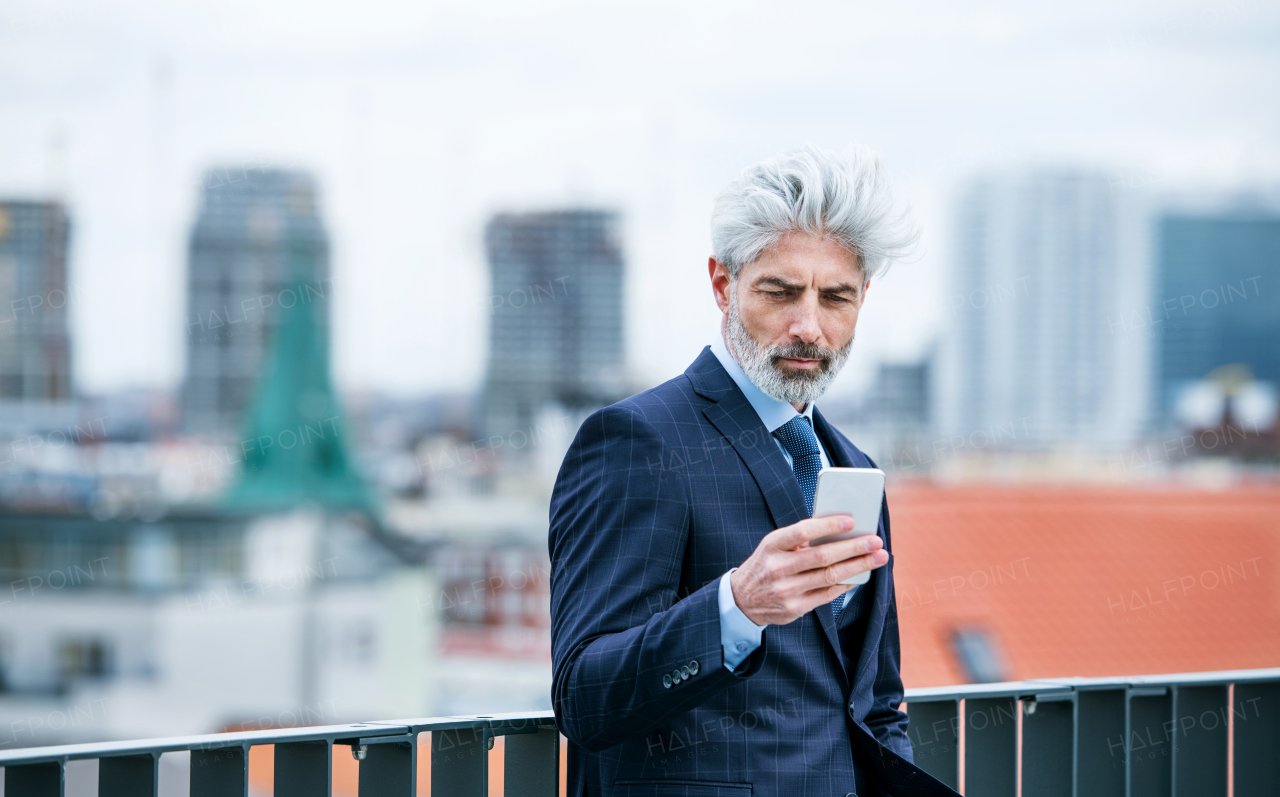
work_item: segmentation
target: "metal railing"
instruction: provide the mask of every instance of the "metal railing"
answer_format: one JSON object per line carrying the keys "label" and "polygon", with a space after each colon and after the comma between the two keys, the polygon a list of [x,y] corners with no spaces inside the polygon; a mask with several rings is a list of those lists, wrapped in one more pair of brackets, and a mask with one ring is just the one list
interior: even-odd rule
{"label": "metal railing", "polygon": [[[906,690],[909,733],[916,764],[957,789],[963,764],[966,797],[1016,797],[1061,797],[1212,797],[1233,791],[1234,797],[1280,795],[1280,668],[1124,678],[1046,680]],[[488,753],[496,737],[504,737],[504,794],[513,797],[553,797],[559,793],[560,738],[551,712],[416,719],[0,751],[6,797],[62,797],[68,760],[98,759],[98,797],[144,797],[158,794],[158,759],[165,752],[190,751],[190,797],[246,797],[249,787],[249,748],[274,744],[274,797],[329,797],[332,791],[333,745],[347,746],[359,763],[358,788],[360,797],[414,797],[417,782],[419,733],[430,732],[430,782],[433,795],[483,797],[488,794]]]}
{"label": "metal railing", "polygon": [[1013,797],[1020,792],[1023,797],[1225,797],[1231,784],[1234,797],[1280,796],[1280,672],[1280,668],[1113,678],[1072,678],[907,690],[909,733],[916,765],[957,789],[963,762],[966,797]]}
{"label": "metal railing", "polygon": [[249,792],[249,748],[258,745],[274,745],[273,794],[277,797],[329,797],[332,792],[333,746],[347,746],[359,762],[358,789],[360,797],[412,797],[416,794],[419,733],[431,732],[430,779],[432,795],[488,795],[488,752],[497,736],[504,737],[505,795],[524,797],[556,797],[559,792],[559,737],[551,711],[527,713],[382,721],[365,723],[21,749],[0,752],[0,766],[4,767],[5,797],[62,797],[68,760],[98,759],[98,797],[155,797],[159,789],[159,757],[167,752],[190,751],[190,797],[245,797]]}

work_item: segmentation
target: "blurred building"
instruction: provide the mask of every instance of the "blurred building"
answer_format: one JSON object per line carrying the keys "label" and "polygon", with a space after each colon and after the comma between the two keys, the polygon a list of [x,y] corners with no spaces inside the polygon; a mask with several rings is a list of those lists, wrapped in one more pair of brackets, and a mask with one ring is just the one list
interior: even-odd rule
{"label": "blurred building", "polygon": [[1113,446],[1131,441],[1147,424],[1150,375],[1150,333],[1123,321],[1149,305],[1150,270],[1144,221],[1136,198],[1102,174],[1076,171],[1030,171],[981,177],[966,187],[957,204],[956,257],[936,410],[943,434],[967,437],[980,434],[996,447],[1034,447],[1060,443]]}
{"label": "blurred building", "polygon": [[[1158,336],[1158,403],[1161,416],[1171,418],[1181,403],[1194,402],[1202,380],[1225,365],[1246,369],[1255,380],[1274,389],[1280,380],[1280,216],[1256,211],[1242,211],[1208,215],[1163,215],[1158,224],[1158,285],[1152,311],[1152,327],[1163,331]],[[1248,413],[1236,407],[1236,420],[1246,421]]]}
{"label": "blurred building", "polygon": [[[13,588],[0,597],[0,726],[0,745],[23,746],[64,741],[210,732],[231,728],[317,724],[379,716],[430,715],[435,707],[436,604],[423,547],[388,531],[381,523],[377,504],[350,465],[341,413],[330,381],[326,330],[319,301],[283,305],[270,332],[244,442],[223,445],[229,451],[214,464],[202,456],[158,463],[163,473],[221,468],[234,484],[218,506],[131,505],[125,501],[112,516],[82,509],[0,515],[0,573]],[[303,282],[295,278],[284,290],[300,291]]]}
{"label": "blurred building", "polygon": [[490,350],[484,400],[484,425],[488,435],[504,437],[532,428],[540,410],[550,403],[579,408],[602,406],[625,396],[623,316],[624,266],[617,214],[601,211],[575,210],[558,212],[498,215],[488,223],[485,237],[493,287],[490,302]]}
{"label": "blurred building", "polygon": [[[254,394],[252,409],[242,426],[244,439],[233,448],[233,454],[242,460],[239,477],[224,499],[225,506],[254,512],[275,513],[306,505],[321,506],[336,512],[359,511],[377,525],[379,514],[377,505],[351,462],[345,419],[330,377],[327,325],[322,322],[323,310],[317,302],[281,306]],[[305,284],[301,280],[290,284],[290,290],[301,292]]]}
{"label": "blurred building", "polygon": [[878,363],[873,381],[863,395],[850,399],[824,399],[821,409],[824,415],[842,429],[886,472],[925,473],[939,456],[932,446],[936,434],[933,416],[933,400],[936,359],[932,351],[920,360]]}
{"label": "blurred building", "polygon": [[39,404],[68,402],[72,395],[70,340],[67,322],[67,263],[70,223],[66,209],[58,202],[18,201],[0,201],[0,401]]}
{"label": "blurred building", "polygon": [[202,510],[174,510],[153,518],[101,520],[82,513],[11,513],[0,515],[0,573],[8,584],[0,603],[0,742],[10,748],[54,743],[343,721],[396,714],[429,715],[434,708],[435,613],[427,610],[434,593],[427,572],[411,568],[352,519],[305,510],[260,517]]}
{"label": "blurred building", "polygon": [[916,436],[929,433],[931,413],[930,399],[932,359],[926,359],[916,362],[894,363],[880,363],[877,368],[876,378],[868,395],[864,407],[866,422],[873,427],[882,428],[895,434]]}
{"label": "blurred building", "polygon": [[264,352],[278,323],[280,310],[300,304],[315,304],[320,323],[327,327],[330,291],[328,238],[318,211],[316,187],[310,174],[293,171],[258,169],[242,170],[213,169],[205,175],[199,213],[191,234],[188,256],[186,378],[183,401],[185,425],[189,431],[220,436],[239,433],[263,364]]}

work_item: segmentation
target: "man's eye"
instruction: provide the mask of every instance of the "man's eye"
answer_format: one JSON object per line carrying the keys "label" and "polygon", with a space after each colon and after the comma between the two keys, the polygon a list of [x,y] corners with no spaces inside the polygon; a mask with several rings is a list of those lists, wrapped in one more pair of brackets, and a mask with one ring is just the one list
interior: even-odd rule
{"label": "man's eye", "polygon": [[838,295],[830,295],[826,298],[834,302],[843,303],[847,303],[852,300],[846,297]]}
{"label": "man's eye", "polygon": [[783,298],[789,295],[787,291],[764,291],[767,295],[778,298]]}

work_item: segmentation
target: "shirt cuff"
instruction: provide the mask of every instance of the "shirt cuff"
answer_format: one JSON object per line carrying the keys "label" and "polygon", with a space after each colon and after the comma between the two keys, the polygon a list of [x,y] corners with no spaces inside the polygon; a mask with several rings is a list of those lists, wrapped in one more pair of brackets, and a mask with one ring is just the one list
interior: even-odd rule
{"label": "shirt cuff", "polygon": [[735,669],[762,644],[762,635],[766,626],[754,624],[738,607],[733,596],[730,575],[738,568],[731,568],[720,580],[718,595],[722,648],[725,667],[731,671]]}

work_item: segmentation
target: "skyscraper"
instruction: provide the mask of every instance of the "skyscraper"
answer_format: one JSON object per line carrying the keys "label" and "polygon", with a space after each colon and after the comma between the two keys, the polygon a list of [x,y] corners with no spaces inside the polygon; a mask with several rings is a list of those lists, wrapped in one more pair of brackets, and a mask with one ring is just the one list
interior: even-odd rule
{"label": "skyscraper", "polygon": [[603,405],[622,398],[625,390],[623,321],[624,266],[616,214],[603,211],[573,210],[556,212],[498,215],[489,222],[485,236],[492,281],[490,304],[490,353],[485,389],[485,425],[488,434],[505,436],[531,427],[540,408],[552,402],[577,409]]}
{"label": "skyscraper", "polygon": [[1159,336],[1158,380],[1161,415],[1170,416],[1182,391],[1221,366],[1245,365],[1256,379],[1280,386],[1280,215],[1252,209],[1208,215],[1170,214],[1161,217],[1158,228],[1158,289],[1151,310],[1154,329],[1164,328]]}
{"label": "skyscraper", "polygon": [[260,169],[215,169],[206,173],[200,210],[190,237],[187,286],[187,368],[184,396],[185,424],[190,431],[218,435],[239,433],[261,372],[265,351],[273,337],[280,311],[301,303],[315,303],[317,323],[327,329],[332,286],[329,277],[329,243],[317,207],[316,189],[312,178],[303,172]]}
{"label": "skyscraper", "polygon": [[1144,429],[1148,409],[1150,332],[1123,321],[1147,306],[1150,282],[1145,227],[1138,198],[1101,173],[1061,170],[992,175],[973,181],[958,202],[954,279],[944,324],[942,375],[936,415],[945,434],[987,443],[1015,447],[1063,443],[1123,445]]}
{"label": "skyscraper", "polygon": [[0,201],[0,400],[30,403],[60,403],[71,399],[70,342],[67,320],[67,256],[70,226],[67,210],[59,203],[36,201]]}

